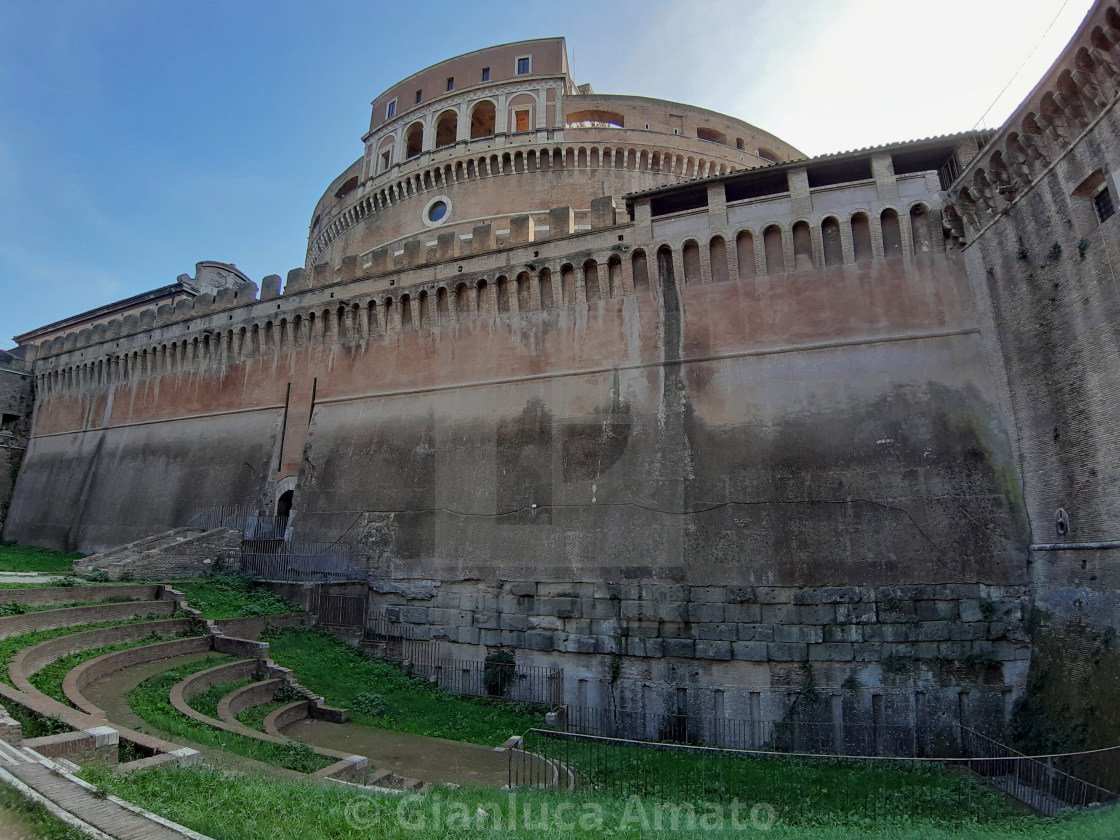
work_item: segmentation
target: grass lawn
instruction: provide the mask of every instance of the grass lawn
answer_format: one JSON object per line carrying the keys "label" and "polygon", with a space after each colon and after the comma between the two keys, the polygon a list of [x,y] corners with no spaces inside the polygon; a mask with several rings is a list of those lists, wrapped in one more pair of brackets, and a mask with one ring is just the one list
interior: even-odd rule
{"label": "grass lawn", "polygon": [[373,658],[358,648],[327,632],[308,628],[284,628],[264,633],[262,639],[269,641],[271,658],[279,665],[291,668],[301,685],[324,697],[330,705],[348,708],[355,722],[392,730],[496,746],[510,737],[543,725],[543,713],[528,705],[454,695],[421,678],[406,676],[393,664]]}
{"label": "grass lawn", "polygon": [[174,585],[186,595],[189,606],[201,610],[206,618],[215,619],[275,615],[302,612],[299,606],[268,589],[266,585],[249,577],[236,573],[219,573],[195,580],[184,581]]}
{"label": "grass lawn", "polygon": [[79,553],[64,553],[46,549],[23,546],[7,543],[0,543],[0,572],[29,572],[68,573],[72,571],[73,560],[85,556]]}
{"label": "grass lawn", "polygon": [[[917,818],[946,822],[974,821],[978,823],[1001,822],[1022,814],[1022,809],[972,775],[928,761],[877,761],[830,757],[815,758],[645,746],[602,739],[568,737],[532,731],[523,742],[527,752],[548,755],[575,769],[582,787],[623,797],[634,794],[672,801],[766,801],[783,813],[798,814],[802,823],[815,813],[818,825],[851,824],[865,820]],[[519,763],[513,764],[512,784],[531,785],[538,780]]]}
{"label": "grass lawn", "polygon": [[175,684],[190,674],[225,662],[232,661],[232,657],[215,655],[162,672],[141,683],[128,694],[128,703],[135,713],[146,721],[169,735],[213,747],[217,747],[242,756],[309,774],[334,762],[317,755],[307,746],[293,742],[280,744],[263,741],[214,728],[181,713],[172,706],[169,700],[169,692]]}
{"label": "grass lawn", "polygon": [[27,831],[34,832],[29,836],[45,840],[88,840],[87,836],[75,828],[67,825],[47,811],[42,805],[31,802],[13,788],[0,783],[0,836],[8,837],[7,831],[17,832],[16,836],[27,836],[19,832]]}
{"label": "grass lawn", "polygon": [[[435,790],[426,795],[378,796],[340,785],[291,782],[263,777],[234,776],[208,767],[159,769],[118,776],[106,767],[88,766],[81,775],[96,785],[217,840],[304,840],[312,837],[351,840],[446,837],[468,840],[562,838],[681,838],[711,840],[754,837],[783,840],[1115,840],[1120,830],[1120,813],[1115,806],[1065,818],[1041,819],[1021,816],[986,824],[910,818],[854,825],[821,824],[817,814],[779,811],[770,830],[761,830],[750,823],[751,802],[733,814],[729,808],[717,813],[694,800],[695,818],[690,824],[687,809],[673,810],[651,800],[627,799],[596,793],[586,795],[520,790],[512,794],[486,789]],[[763,825],[768,817],[761,811],[758,816]]]}

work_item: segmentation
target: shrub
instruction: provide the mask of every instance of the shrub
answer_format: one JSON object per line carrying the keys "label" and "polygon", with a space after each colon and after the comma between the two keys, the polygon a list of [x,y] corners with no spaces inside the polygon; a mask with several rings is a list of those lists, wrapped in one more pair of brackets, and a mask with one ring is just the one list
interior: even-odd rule
{"label": "shrub", "polygon": [[484,672],[484,683],[488,694],[492,696],[503,696],[504,692],[513,682],[515,675],[515,661],[514,656],[510,651],[500,650],[489,654],[485,659]]}

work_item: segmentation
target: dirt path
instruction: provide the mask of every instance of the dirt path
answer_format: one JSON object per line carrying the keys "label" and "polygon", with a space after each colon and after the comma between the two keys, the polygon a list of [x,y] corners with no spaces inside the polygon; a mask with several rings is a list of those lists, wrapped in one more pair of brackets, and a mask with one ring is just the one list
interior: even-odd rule
{"label": "dirt path", "polygon": [[508,753],[495,753],[492,747],[385,730],[355,723],[336,724],[318,720],[306,719],[291,724],[282,731],[287,736],[305,743],[366,756],[372,766],[390,770],[399,775],[435,783],[451,783],[474,786],[501,787],[508,783]]}
{"label": "dirt path", "polygon": [[173,668],[211,656],[213,652],[202,652],[164,659],[125,668],[101,679],[85,688],[84,695],[106,712],[108,719],[113,723],[166,739],[180,745],[198,750],[206,760],[231,770],[253,774],[264,772],[281,778],[307,780],[307,775],[234,754],[214,747],[192,742],[179,736],[164,732],[145,721],[133,712],[127,701],[128,693],[146,679]]}

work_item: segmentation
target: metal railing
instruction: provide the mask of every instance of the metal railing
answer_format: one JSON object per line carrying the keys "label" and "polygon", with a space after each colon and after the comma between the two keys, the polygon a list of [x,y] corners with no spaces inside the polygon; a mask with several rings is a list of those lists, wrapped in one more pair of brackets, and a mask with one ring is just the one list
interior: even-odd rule
{"label": "metal railing", "polygon": [[[628,797],[634,794],[653,801],[700,804],[764,803],[788,823],[827,817],[832,824],[876,822],[924,818],[950,823],[999,821],[1021,813],[1014,799],[1047,816],[1064,809],[1115,802],[1116,790],[1072,776],[1060,765],[1115,769],[1117,749],[1057,756],[990,755],[943,758],[908,758],[767,752],[651,742],[530,729],[509,754],[509,786],[545,787],[554,786],[556,765],[570,771],[577,787]],[[1015,752],[974,732],[968,736],[969,748],[994,753]],[[537,756],[550,760],[552,765],[541,764]]]}
{"label": "metal railing", "polygon": [[1028,756],[962,725],[961,730],[962,753],[967,757],[969,769],[980,776],[994,788],[1004,792],[1041,813],[1049,815],[1065,808],[1104,804],[1120,798],[1120,747],[1075,753],[1038,756]]}
{"label": "metal railing", "polygon": [[241,531],[245,539],[258,540],[284,540],[289,518],[285,516],[274,516],[260,510],[241,505],[212,505],[204,508],[194,515],[188,523],[187,527],[207,530],[219,528],[233,528]]}
{"label": "metal railing", "polygon": [[567,705],[561,718],[561,729],[566,732],[629,740],[672,743],[733,749],[857,756],[923,757],[958,753],[956,722],[945,721],[941,726],[936,720],[928,726],[873,724],[853,724],[845,722],[812,722],[797,720],[733,719],[658,712],[646,709],[626,709]]}
{"label": "metal railing", "polygon": [[366,581],[368,573],[368,562],[357,545],[301,541],[255,540],[243,540],[241,547],[241,571],[265,580],[311,582],[333,582]]}
{"label": "metal railing", "polygon": [[395,621],[383,612],[370,618],[364,634],[364,646],[376,656],[399,665],[410,674],[425,677],[451,693],[555,707],[563,701],[563,668],[461,659],[443,656],[440,641],[418,638],[427,632],[427,628]]}

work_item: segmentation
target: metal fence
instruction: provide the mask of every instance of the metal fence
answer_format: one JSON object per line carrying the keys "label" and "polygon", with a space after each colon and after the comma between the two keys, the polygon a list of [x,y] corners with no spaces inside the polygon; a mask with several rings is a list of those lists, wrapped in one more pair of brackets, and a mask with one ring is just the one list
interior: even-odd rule
{"label": "metal fence", "polygon": [[440,641],[420,638],[428,629],[393,620],[384,611],[370,617],[365,632],[364,646],[378,657],[394,662],[412,674],[428,678],[451,693],[555,707],[563,701],[563,668],[525,665],[510,662],[467,660],[444,656]]}
{"label": "metal fence", "polygon": [[1120,798],[1120,747],[1066,754],[1028,756],[966,727],[961,727],[962,752],[968,757],[969,768],[996,789],[1004,792],[1041,813],[1049,815],[1062,809],[1108,803]]}
{"label": "metal fence", "polygon": [[[950,823],[1000,821],[1021,812],[1013,798],[1046,815],[1062,809],[1115,801],[1115,791],[1077,779],[1057,768],[1061,761],[1083,762],[1090,755],[932,758],[925,759],[767,752],[636,741],[537,729],[529,730],[509,756],[509,786],[548,787],[555,785],[559,767],[580,787],[626,797],[637,794],[647,800],[699,806],[706,803],[765,803],[777,817],[790,824],[826,817],[833,825],[925,818]],[[549,759],[551,767],[537,758]]]}
{"label": "metal fence", "polygon": [[362,628],[365,624],[365,610],[366,600],[363,596],[337,595],[328,595],[324,594],[319,597],[316,613],[316,623],[329,626],[353,628]]}
{"label": "metal fence", "polygon": [[491,698],[531,704],[553,706],[563,697],[563,669],[554,667],[484,662],[473,660],[444,658],[427,663],[410,663],[410,671],[415,674],[428,677],[444,689],[456,694]]}
{"label": "metal fence", "polygon": [[651,710],[566,705],[557,728],[566,732],[629,740],[672,743],[733,749],[857,756],[921,757],[958,754],[956,722],[940,726],[933,722],[927,727],[880,724],[853,724],[840,721],[822,723],[797,720],[733,719],[656,712]]}
{"label": "metal fence", "polygon": [[243,540],[241,547],[241,563],[242,571],[265,580],[281,581],[328,582],[366,581],[368,573],[368,563],[363,557],[359,547],[341,543],[324,543],[294,540],[285,542],[267,539],[263,540]]}
{"label": "metal fence", "polygon": [[187,527],[203,529],[230,528],[240,530],[246,540],[284,540],[289,518],[285,516],[274,516],[260,510],[241,505],[212,505],[202,509],[189,521]]}

